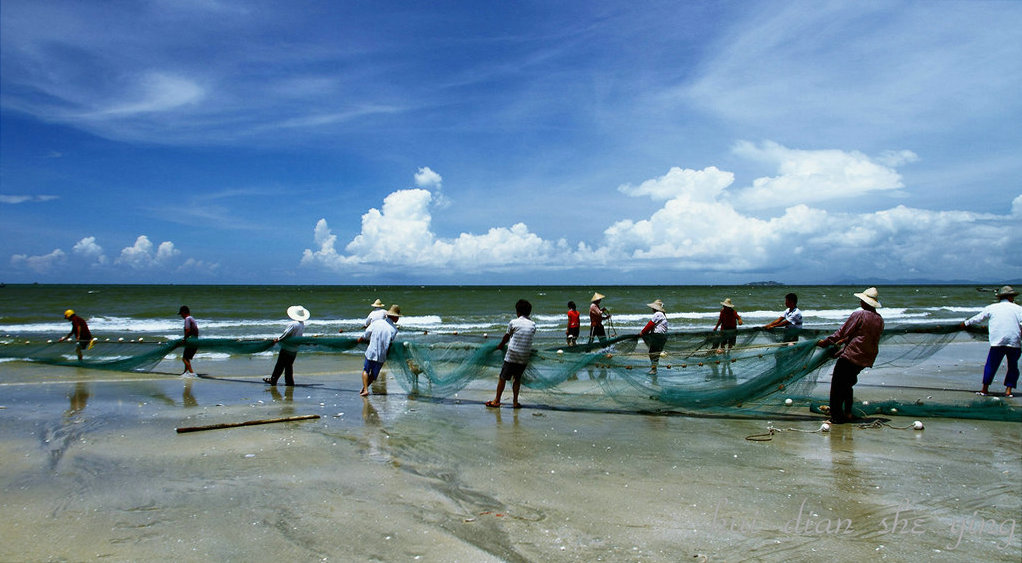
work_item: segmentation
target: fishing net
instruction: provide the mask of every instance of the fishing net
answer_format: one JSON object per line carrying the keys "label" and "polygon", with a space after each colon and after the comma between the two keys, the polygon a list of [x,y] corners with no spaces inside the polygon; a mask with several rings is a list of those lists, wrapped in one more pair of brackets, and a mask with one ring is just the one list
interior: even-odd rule
{"label": "fishing net", "polygon": [[[829,368],[838,349],[816,347],[816,341],[832,331],[752,328],[733,331],[685,331],[668,334],[661,351],[651,355],[648,342],[634,334],[568,347],[561,345],[560,335],[536,335],[533,355],[522,381],[531,402],[551,408],[732,416],[806,416],[809,411],[821,413],[827,401]],[[421,398],[477,400],[492,393],[503,359],[497,340],[483,335],[400,332],[389,353],[386,369],[408,394]],[[854,412],[861,417],[875,414],[1022,421],[1022,412],[1011,398],[977,396],[964,388],[976,384],[971,378],[954,388],[939,383],[931,386],[890,385],[880,390],[861,380],[855,395],[874,398],[858,404]],[[125,371],[148,371],[183,344],[182,339],[165,342],[113,341],[96,342],[79,363],[72,344],[7,339],[0,348],[0,357],[63,365]],[[919,365],[956,340],[985,340],[985,330],[961,330],[957,324],[886,328],[882,336],[879,357],[869,374],[888,373],[900,378],[903,369]],[[273,350],[275,345],[272,340],[198,338],[187,342],[202,351],[244,356]],[[294,340],[305,351],[355,354],[364,348],[355,337],[308,337]]]}

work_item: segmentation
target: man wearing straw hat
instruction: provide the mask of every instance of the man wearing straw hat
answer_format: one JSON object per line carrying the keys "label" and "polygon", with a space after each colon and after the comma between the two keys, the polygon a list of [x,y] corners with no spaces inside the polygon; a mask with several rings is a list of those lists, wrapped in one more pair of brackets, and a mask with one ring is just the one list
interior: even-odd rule
{"label": "man wearing straw hat", "polygon": [[735,309],[734,305],[729,297],[721,302],[722,307],[715,325],[713,331],[720,329],[721,335],[716,344],[717,348],[716,352],[719,354],[723,353],[726,345],[728,353],[737,342],[737,326],[742,325],[744,321]]}
{"label": "man wearing straw hat", "polygon": [[611,318],[611,314],[601,307],[601,303],[605,296],[596,291],[591,299],[591,304],[589,312],[591,327],[588,343],[592,344],[594,338],[598,338],[601,344],[606,341],[606,332],[602,322]]}
{"label": "man wearing straw hat", "polygon": [[982,390],[978,393],[983,396],[989,393],[988,389],[1003,359],[1007,357],[1007,371],[1004,381],[1006,397],[1013,397],[1013,390],[1017,385],[1019,374],[1018,362],[1022,353],[1022,307],[1013,302],[1018,293],[1013,287],[1005,285],[996,294],[997,302],[987,306],[979,313],[963,322],[962,328],[988,321],[989,342],[990,348],[984,370]]}
{"label": "man wearing straw hat", "polygon": [[276,364],[270,377],[263,378],[264,382],[275,386],[282,373],[284,374],[286,386],[294,386],[293,371],[293,364],[296,358],[298,350],[298,344],[293,341],[304,334],[305,323],[311,316],[310,312],[302,306],[295,305],[287,308],[287,314],[292,320],[281,335],[273,340],[274,344],[281,343]]}
{"label": "man wearing straw hat", "polygon": [[392,342],[398,331],[396,324],[401,314],[399,305],[392,305],[385,313],[384,318],[373,321],[367,328],[363,335],[358,339],[358,343],[367,342],[360,395],[364,397],[369,395],[369,386],[376,381],[385,362]]}
{"label": "man wearing straw hat", "polygon": [[668,327],[668,322],[662,300],[657,299],[653,302],[646,305],[654,311],[651,319],[640,332],[640,335],[646,343],[649,349],[649,356],[651,363],[651,367],[648,374],[655,376],[657,372],[660,355],[664,348],[666,343]]}
{"label": "man wearing straw hat", "polygon": [[884,327],[884,321],[875,309],[880,307],[878,291],[874,286],[854,295],[860,299],[860,309],[852,313],[840,329],[831,335],[816,342],[819,347],[844,344],[844,348],[837,354],[837,361],[833,370],[830,397],[830,421],[837,424],[848,422],[852,419],[853,386],[857,383],[857,376],[865,368],[872,367],[878,352],[879,340]]}
{"label": "man wearing straw hat", "polygon": [[370,305],[374,308],[364,321],[364,328],[368,328],[371,323],[377,320],[383,319],[387,317],[387,311],[384,304],[378,298]]}

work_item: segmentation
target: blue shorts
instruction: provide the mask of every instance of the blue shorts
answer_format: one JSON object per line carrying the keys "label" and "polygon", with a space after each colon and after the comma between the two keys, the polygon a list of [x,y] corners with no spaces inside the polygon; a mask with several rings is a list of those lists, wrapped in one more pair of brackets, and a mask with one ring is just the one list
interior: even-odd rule
{"label": "blue shorts", "polygon": [[520,363],[515,363],[504,361],[502,367],[500,374],[500,378],[506,381],[509,380],[519,380],[522,376],[528,364]]}
{"label": "blue shorts", "polygon": [[365,360],[363,369],[368,375],[368,382],[371,383],[377,379],[384,364],[383,362],[377,362],[367,358]]}

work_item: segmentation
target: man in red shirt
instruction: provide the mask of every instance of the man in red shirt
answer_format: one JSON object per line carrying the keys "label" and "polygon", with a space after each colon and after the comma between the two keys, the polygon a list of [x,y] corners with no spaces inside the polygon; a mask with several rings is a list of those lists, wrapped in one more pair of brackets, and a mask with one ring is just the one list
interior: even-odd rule
{"label": "man in red shirt", "polygon": [[67,309],[64,315],[65,319],[72,323],[72,330],[66,335],[57,341],[64,341],[74,337],[76,341],[76,353],[79,361],[83,360],[83,349],[88,349],[91,345],[93,339],[88,326],[85,320],[77,315],[72,309]]}
{"label": "man in red shirt", "polygon": [[566,341],[569,346],[575,346],[580,332],[580,314],[577,310],[576,305],[574,301],[569,301],[567,305],[569,309],[567,313],[568,321],[566,332]]}
{"label": "man in red shirt", "polygon": [[844,344],[844,348],[840,351],[833,371],[830,395],[830,412],[831,422],[836,424],[845,423],[852,419],[853,386],[857,383],[857,376],[865,368],[872,367],[878,354],[879,340],[884,328],[884,321],[875,309],[881,306],[878,300],[878,291],[874,286],[862,292],[853,294],[860,299],[860,309],[852,313],[841,328],[831,335],[816,342],[819,347]]}

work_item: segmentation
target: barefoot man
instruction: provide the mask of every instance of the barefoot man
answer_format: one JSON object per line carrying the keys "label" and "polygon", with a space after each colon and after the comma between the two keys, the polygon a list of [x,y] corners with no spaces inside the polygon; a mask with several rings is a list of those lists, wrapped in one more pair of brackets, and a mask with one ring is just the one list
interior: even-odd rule
{"label": "barefoot man", "polygon": [[537,329],[536,324],[529,317],[533,308],[529,301],[520,298],[516,304],[516,311],[517,317],[509,323],[508,329],[497,348],[499,351],[507,345],[507,350],[498,381],[495,399],[484,404],[489,407],[499,407],[501,398],[507,380],[512,380],[513,402],[513,408],[522,408],[518,400],[522,377],[532,353],[531,347],[534,335]]}
{"label": "barefoot man", "polygon": [[401,315],[399,305],[392,305],[386,313],[386,317],[372,321],[358,341],[368,343],[365,354],[364,368],[362,374],[362,388],[359,395],[364,397],[369,395],[369,387],[378,377],[385,361],[391,344],[398,330],[396,323]]}

